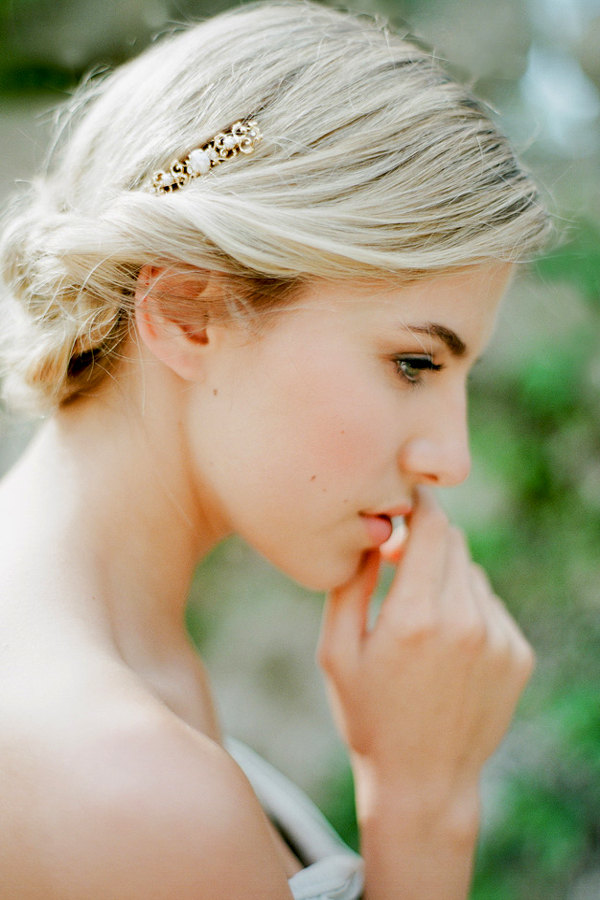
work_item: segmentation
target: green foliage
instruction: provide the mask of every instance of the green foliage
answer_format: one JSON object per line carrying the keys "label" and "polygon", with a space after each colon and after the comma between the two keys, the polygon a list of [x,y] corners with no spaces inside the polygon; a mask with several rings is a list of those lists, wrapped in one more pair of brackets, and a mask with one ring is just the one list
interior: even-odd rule
{"label": "green foliage", "polygon": [[482,836],[472,900],[562,900],[584,871],[597,867],[600,849],[600,670],[599,577],[600,519],[600,403],[598,397],[600,357],[600,230],[593,221],[576,222],[568,241],[535,264],[535,273],[544,285],[565,288],[565,297],[580,295],[587,311],[584,322],[577,320],[558,337],[549,341],[540,322],[540,344],[515,368],[482,376],[474,391],[474,452],[482,458],[487,474],[501,486],[507,509],[505,519],[471,538],[475,554],[489,568],[500,592],[517,611],[537,650],[542,673],[530,689],[526,748],[518,754],[517,771],[503,782],[490,825]]}
{"label": "green foliage", "polygon": [[555,251],[539,259],[536,265],[537,272],[540,278],[556,281],[560,280],[569,282],[575,279],[579,289],[585,298],[596,311],[600,313],[600,229],[597,223],[590,220],[581,220],[574,223],[568,240]]}
{"label": "green foliage", "polygon": [[331,774],[320,788],[320,805],[329,822],[346,843],[354,850],[359,851],[359,833],[354,802],[354,788],[352,772],[346,758],[336,758],[331,765]]}
{"label": "green foliage", "polygon": [[552,702],[540,722],[542,739],[536,766],[528,766],[509,779],[504,786],[499,820],[482,844],[471,900],[515,900],[519,898],[564,898],[579,873],[594,865],[600,848],[600,707],[597,694],[585,685],[575,687]]}

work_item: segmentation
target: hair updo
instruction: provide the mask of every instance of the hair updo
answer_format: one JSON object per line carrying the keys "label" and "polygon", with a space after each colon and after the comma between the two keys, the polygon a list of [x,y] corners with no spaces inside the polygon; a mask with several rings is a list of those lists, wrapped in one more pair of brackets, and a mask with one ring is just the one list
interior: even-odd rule
{"label": "hair updo", "polygon": [[[3,364],[6,396],[20,405],[47,411],[94,385],[112,365],[129,330],[132,298],[140,268],[147,264],[220,272],[228,286],[226,307],[212,313],[250,317],[285,303],[290,288],[312,277],[407,277],[491,258],[517,260],[541,247],[549,225],[534,184],[517,163],[509,144],[466,89],[452,81],[427,53],[371,21],[298,0],[241,7],[166,38],[109,75],[86,84],[70,103],[48,171],[9,207],[1,249],[3,288]],[[250,117],[256,118],[263,137],[252,156],[239,156],[172,193],[156,194],[149,188],[152,176],[232,124]]]}

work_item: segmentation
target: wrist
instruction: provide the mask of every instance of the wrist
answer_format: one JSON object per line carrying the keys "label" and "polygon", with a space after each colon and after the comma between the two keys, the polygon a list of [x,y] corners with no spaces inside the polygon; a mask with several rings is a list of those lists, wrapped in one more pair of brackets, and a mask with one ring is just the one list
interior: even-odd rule
{"label": "wrist", "polygon": [[459,783],[440,777],[431,777],[427,779],[414,779],[399,771],[381,772],[371,760],[354,756],[351,761],[354,775],[357,818],[362,831],[376,827],[391,828],[397,833],[401,831],[413,836],[417,842],[440,841],[460,847],[473,846],[477,839],[481,814],[479,784],[478,778],[466,779]]}

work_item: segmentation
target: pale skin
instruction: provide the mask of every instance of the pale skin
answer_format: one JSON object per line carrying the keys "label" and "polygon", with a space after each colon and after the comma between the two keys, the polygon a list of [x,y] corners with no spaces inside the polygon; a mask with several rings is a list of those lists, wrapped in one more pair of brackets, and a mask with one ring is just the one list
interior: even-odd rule
{"label": "pale skin", "polygon": [[[435,500],[434,489],[463,481],[469,470],[465,392],[468,372],[487,344],[510,271],[504,264],[488,263],[404,286],[324,282],[307,285],[295,309],[284,312],[258,337],[210,320],[196,332],[158,314],[150,299],[160,269],[142,269],[137,294],[135,334],[117,371],[91,397],[78,399],[51,418],[0,488],[0,720],[0,866],[5,900],[218,900],[291,898],[287,880],[299,866],[265,817],[245,777],[224,750],[206,671],[184,634],[183,611],[194,566],[223,536],[238,532],[278,567],[305,585],[328,592],[319,652],[337,721],[353,766],[366,875],[365,900],[456,900],[467,897],[479,818],[478,783],[482,765],[498,745],[533,666],[531,649]],[[365,618],[382,557],[374,517],[400,509],[410,510],[408,538],[379,617],[370,631]]]}

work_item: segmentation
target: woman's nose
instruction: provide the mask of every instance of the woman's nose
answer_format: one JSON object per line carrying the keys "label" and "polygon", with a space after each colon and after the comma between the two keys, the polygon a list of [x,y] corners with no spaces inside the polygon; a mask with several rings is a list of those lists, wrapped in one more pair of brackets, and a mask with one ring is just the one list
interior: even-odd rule
{"label": "woman's nose", "polygon": [[424,429],[405,442],[401,450],[399,462],[403,472],[409,474],[419,483],[443,486],[454,486],[464,481],[469,475],[471,464],[466,410],[454,413],[448,422],[448,414],[435,421],[430,429]]}

